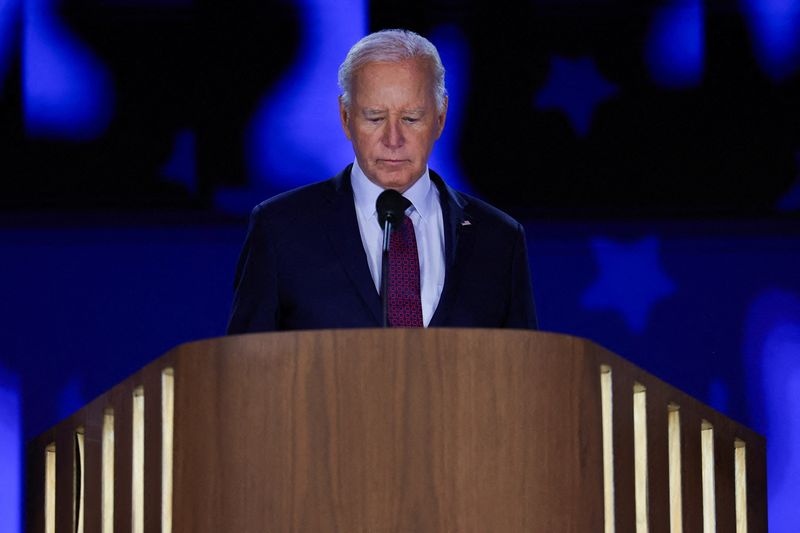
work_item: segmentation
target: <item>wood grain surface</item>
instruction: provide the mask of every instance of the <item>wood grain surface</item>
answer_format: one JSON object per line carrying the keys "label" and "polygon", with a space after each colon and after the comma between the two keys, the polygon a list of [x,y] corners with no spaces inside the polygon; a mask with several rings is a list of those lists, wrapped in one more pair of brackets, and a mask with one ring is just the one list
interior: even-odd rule
{"label": "wood grain surface", "polygon": [[634,531],[633,384],[639,382],[647,388],[647,412],[649,531],[669,531],[667,404],[680,405],[684,531],[702,531],[699,420],[714,423],[717,464],[730,462],[716,471],[718,524],[734,524],[733,453],[735,437],[747,442],[748,531],[766,531],[764,439],[593,343],[568,336],[525,331],[396,329],[392,330],[346,330],[244,335],[190,343],[170,351],[28,445],[28,532],[43,532],[44,446],[58,443],[57,531],[71,531],[71,435],[77,425],[86,428],[85,493],[86,533],[99,532],[102,416],[107,408],[114,408],[115,434],[114,531],[127,533],[131,527],[131,410],[133,389],[145,388],[145,532],[162,531],[161,372],[170,367],[175,377],[172,530],[179,532],[476,532],[602,532],[604,521],[600,365],[612,368],[615,511],[611,520],[618,532]]}

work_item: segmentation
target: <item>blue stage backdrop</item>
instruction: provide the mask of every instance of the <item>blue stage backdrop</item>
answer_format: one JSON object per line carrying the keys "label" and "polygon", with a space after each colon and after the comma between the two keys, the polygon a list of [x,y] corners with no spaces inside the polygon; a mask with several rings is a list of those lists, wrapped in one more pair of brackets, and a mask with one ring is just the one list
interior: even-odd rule
{"label": "blue stage backdrop", "polygon": [[[800,522],[795,503],[800,475],[796,432],[800,431],[800,259],[798,224],[732,221],[589,221],[534,221],[526,224],[534,288],[542,329],[589,337],[768,437],[771,531],[793,531]],[[219,225],[173,224],[167,226],[128,222],[124,224],[58,226],[51,224],[2,231],[0,244],[4,304],[0,312],[3,375],[0,414],[3,460],[18,474],[20,442],[46,428],[179,342],[222,335],[230,303],[232,274],[245,229],[244,223]],[[2,492],[15,494],[19,486],[18,477],[4,476]]]}
{"label": "blue stage backdrop", "polygon": [[493,202],[526,223],[536,300],[543,329],[589,337],[768,437],[770,531],[800,532],[800,324],[800,0],[698,1],[535,0],[502,4],[473,0],[273,0],[237,3],[185,0],[0,0],[0,472],[0,531],[19,531],[23,442],[178,343],[223,334],[229,306],[233,272],[251,207],[270,195],[333,175],[353,158],[338,121],[336,70],[350,44],[368,31],[403,26],[430,36],[443,55],[450,99],[447,126],[430,164],[452,185]]}

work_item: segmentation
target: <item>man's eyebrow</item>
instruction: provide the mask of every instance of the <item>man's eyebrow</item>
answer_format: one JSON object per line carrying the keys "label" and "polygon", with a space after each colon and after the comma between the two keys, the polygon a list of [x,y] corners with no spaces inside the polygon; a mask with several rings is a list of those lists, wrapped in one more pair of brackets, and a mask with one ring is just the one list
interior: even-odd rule
{"label": "man's eyebrow", "polygon": [[385,110],[377,109],[369,109],[369,108],[363,110],[363,114],[366,115],[379,115],[384,114],[387,112]]}

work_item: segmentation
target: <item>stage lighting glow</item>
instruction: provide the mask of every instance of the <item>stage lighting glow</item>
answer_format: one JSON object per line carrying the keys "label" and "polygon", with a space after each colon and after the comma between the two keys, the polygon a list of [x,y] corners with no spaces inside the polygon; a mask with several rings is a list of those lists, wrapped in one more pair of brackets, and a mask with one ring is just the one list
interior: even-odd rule
{"label": "stage lighting glow", "polygon": [[0,96],[3,92],[4,82],[11,65],[17,43],[19,23],[20,19],[20,0],[0,0]]}
{"label": "stage lighting glow", "polygon": [[2,475],[0,479],[0,530],[11,533],[21,531],[21,464],[22,458],[21,447],[22,437],[21,433],[19,387],[15,378],[0,367],[0,471]]}
{"label": "stage lighting glow", "polygon": [[800,492],[800,451],[796,445],[800,440],[800,293],[776,288],[763,290],[754,300],[748,311],[745,332],[744,368],[751,378],[748,383],[748,396],[753,399],[750,417],[756,430],[765,435],[767,442],[767,453],[768,507],[770,531],[785,532],[800,530],[800,509],[797,505],[797,497]]}
{"label": "stage lighting glow", "polygon": [[95,139],[104,132],[111,120],[113,108],[113,89],[111,79],[105,68],[88,47],[79,40],[57,16],[53,0],[28,0],[25,5],[25,20],[23,31],[23,99],[26,133],[32,137],[65,139],[79,141]]}
{"label": "stage lighting glow", "polygon": [[467,96],[466,91],[469,85],[469,49],[467,40],[458,27],[451,25],[444,25],[434,29],[428,37],[437,48],[446,70],[446,85],[449,97],[445,128],[432,153],[429,164],[431,168],[441,174],[448,184],[458,190],[469,193],[471,189],[459,162],[459,150],[458,143],[463,121],[463,115]]}
{"label": "stage lighting glow", "polygon": [[367,32],[367,0],[343,0],[334,4],[326,0],[301,0],[299,7],[303,36],[296,62],[272,90],[266,95],[250,123],[246,141],[246,157],[251,185],[258,190],[275,192],[331,177],[354,159],[352,149],[341,128],[338,111],[337,71],[349,48]]}
{"label": "stage lighting glow", "polygon": [[651,77],[656,84],[670,88],[681,88],[699,85],[702,81],[704,66],[704,14],[701,0],[679,0],[670,5],[656,8],[645,48],[646,59]]}
{"label": "stage lighting glow", "polygon": [[774,80],[779,81],[800,70],[800,2],[793,0],[741,0],[742,8],[746,15],[753,40],[754,51],[764,71]]}
{"label": "stage lighting glow", "polygon": [[760,354],[760,359],[768,451],[769,511],[770,529],[776,531],[797,531],[800,526],[800,509],[797,505],[797,496],[800,492],[800,451],[797,447],[800,437],[800,296],[774,293],[760,300],[755,306],[771,305],[772,309],[766,311],[773,317],[771,323],[766,324]]}

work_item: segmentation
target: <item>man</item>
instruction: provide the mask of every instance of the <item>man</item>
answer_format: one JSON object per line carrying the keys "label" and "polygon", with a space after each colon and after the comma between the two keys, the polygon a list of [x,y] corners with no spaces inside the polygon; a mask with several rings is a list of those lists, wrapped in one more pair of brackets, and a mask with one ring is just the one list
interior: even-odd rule
{"label": "man", "polygon": [[450,189],[427,165],[432,148],[444,128],[447,108],[443,66],[435,47],[425,38],[406,30],[387,30],[369,35],[353,46],[339,70],[341,124],[355,151],[355,161],[332,179],[293,190],[266,201],[255,208],[235,279],[235,296],[228,330],[229,334],[260,331],[381,326],[383,314],[380,295],[383,230],[375,207],[378,196],[388,188],[402,194],[408,204],[401,224],[391,233],[388,303],[389,322],[391,326],[488,327],[536,328],[523,228],[516,221],[486,203]]}

